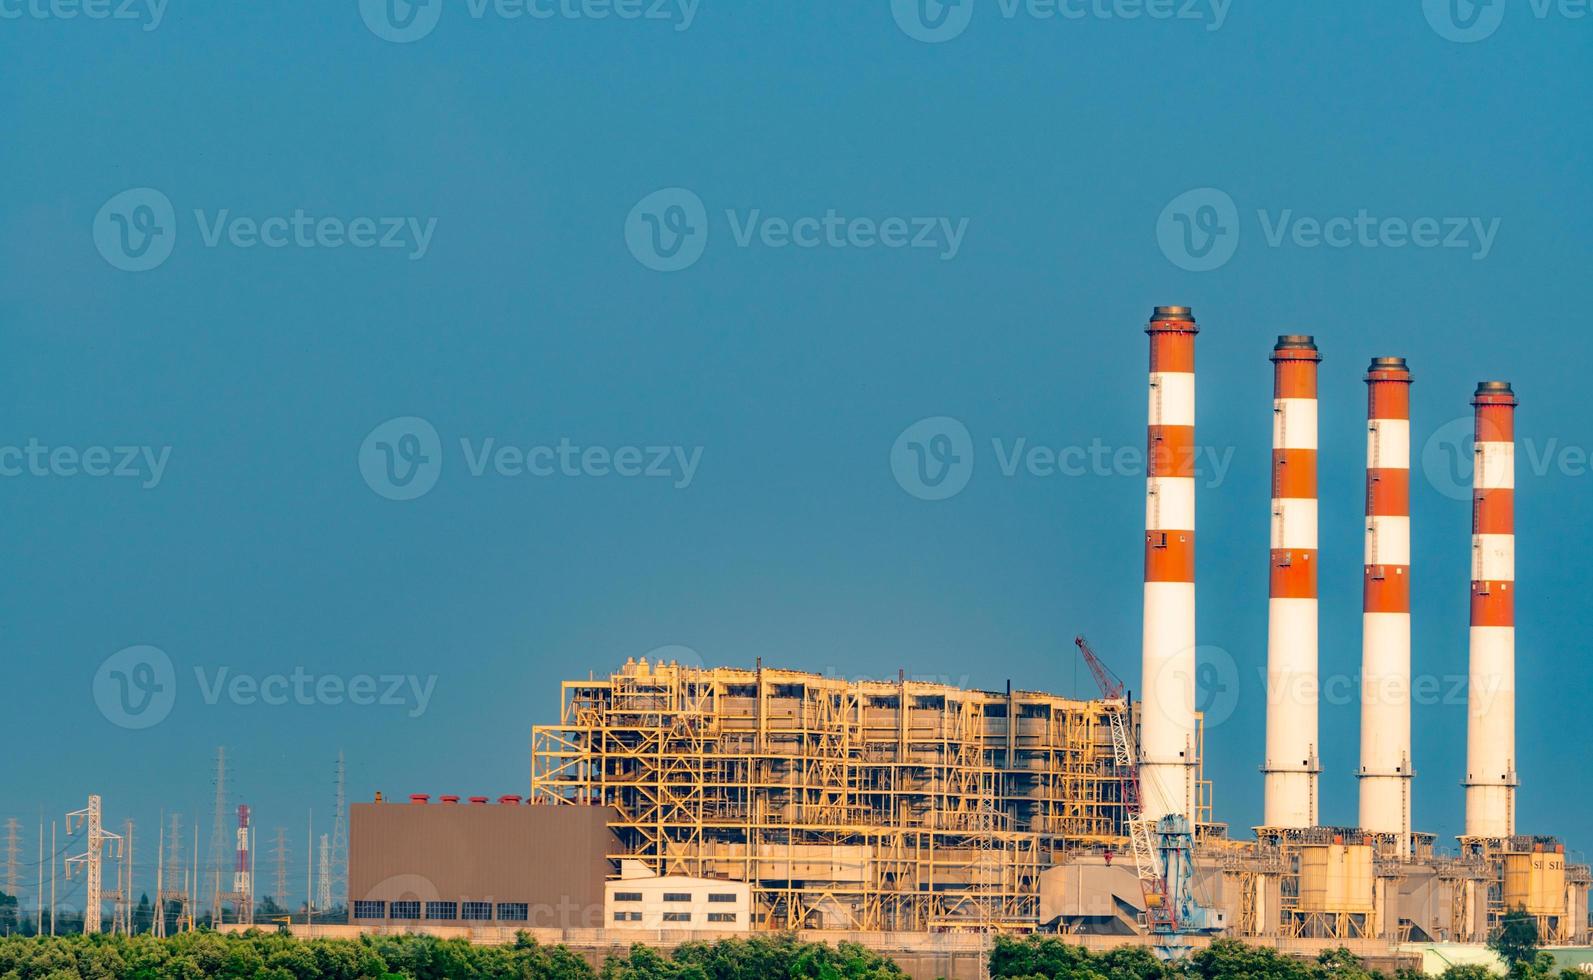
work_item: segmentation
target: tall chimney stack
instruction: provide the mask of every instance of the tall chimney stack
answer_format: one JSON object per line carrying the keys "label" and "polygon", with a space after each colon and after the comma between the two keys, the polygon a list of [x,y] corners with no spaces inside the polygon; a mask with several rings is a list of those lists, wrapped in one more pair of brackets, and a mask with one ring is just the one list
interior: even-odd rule
{"label": "tall chimney stack", "polygon": [[1514,533],[1514,417],[1517,401],[1509,382],[1479,382],[1472,404],[1475,408],[1474,486],[1465,835],[1469,837],[1502,838],[1515,834],[1515,662],[1514,595],[1515,538]]}
{"label": "tall chimney stack", "polygon": [[1264,825],[1271,828],[1304,828],[1318,825],[1318,539],[1318,367],[1321,357],[1312,337],[1303,335],[1280,336],[1271,357],[1275,367],[1274,430],[1273,436],[1266,742],[1264,774]]}
{"label": "tall chimney stack", "polygon": [[1363,607],[1362,713],[1359,823],[1365,831],[1395,836],[1402,855],[1410,852],[1411,811],[1410,610],[1410,386],[1413,380],[1403,357],[1373,358],[1366,379],[1369,390],[1366,529]]}
{"label": "tall chimney stack", "polygon": [[1194,342],[1198,330],[1191,309],[1181,306],[1156,307],[1146,330],[1150,338],[1149,412],[1144,608],[1142,660],[1143,694],[1140,745],[1143,814],[1149,820],[1180,813],[1194,826],[1196,793],[1194,764],[1196,731],[1195,694],[1196,645],[1195,632],[1194,535],[1195,520],[1194,439],[1195,405]]}

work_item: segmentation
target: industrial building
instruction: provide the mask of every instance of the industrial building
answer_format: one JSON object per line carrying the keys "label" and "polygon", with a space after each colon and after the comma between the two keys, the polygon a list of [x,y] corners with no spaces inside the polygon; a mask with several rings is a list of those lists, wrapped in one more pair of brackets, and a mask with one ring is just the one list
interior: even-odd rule
{"label": "industrial building", "polygon": [[444,796],[438,804],[419,793],[402,805],[378,801],[351,805],[349,872],[350,921],[357,924],[434,924],[564,928],[595,928],[603,922],[604,884],[614,871],[609,858],[619,847],[609,827],[619,815],[608,808],[556,808],[523,806],[519,796],[502,796],[496,804],[477,796],[462,804],[458,796]]}
{"label": "industrial building", "polygon": [[[557,723],[533,727],[530,796],[484,806],[414,801],[354,807],[351,898],[390,924],[401,876],[419,874],[441,902],[533,902],[578,892],[582,920],[611,929],[792,929],[867,932],[1054,931],[1160,944],[1182,934],[1240,936],[1259,942],[1328,941],[1391,949],[1407,941],[1482,943],[1509,910],[1527,910],[1547,944],[1587,943],[1590,868],[1568,862],[1558,839],[1517,833],[1514,684],[1514,390],[1505,381],[1477,386],[1470,637],[1473,699],[1468,706],[1465,834],[1451,854],[1417,828],[1411,761],[1411,370],[1402,357],[1375,357],[1368,370],[1359,828],[1320,826],[1318,703],[1318,347],[1309,335],[1283,335],[1272,350],[1274,378],[1266,745],[1260,759],[1266,802],[1253,839],[1237,840],[1214,818],[1195,696],[1195,319],[1187,307],[1157,307],[1150,322],[1142,698],[1132,703],[1080,640],[1103,695],[1087,701],[1027,690],[980,691],[909,680],[853,680],[769,667],[707,668],[632,659],[610,674],[563,682]],[[736,920],[695,921],[713,911],[695,891],[735,896]],[[663,893],[684,904],[667,920]]]}
{"label": "industrial building", "polygon": [[1112,846],[1123,834],[1121,791],[1103,704],[1026,691],[983,692],[913,681],[851,681],[783,669],[704,669],[631,661],[607,679],[564,682],[560,724],[533,728],[532,803],[612,806],[622,814],[613,827],[625,850],[660,873],[732,878],[750,883],[760,927],[877,930],[1032,927],[1037,911],[1039,874],[1074,849]]}

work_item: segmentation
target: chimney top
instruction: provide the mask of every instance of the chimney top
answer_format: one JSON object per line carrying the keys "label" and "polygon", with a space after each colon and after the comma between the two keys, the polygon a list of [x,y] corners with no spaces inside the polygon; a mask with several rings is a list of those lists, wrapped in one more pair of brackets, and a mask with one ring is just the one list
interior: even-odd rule
{"label": "chimney top", "polygon": [[1156,306],[1153,312],[1152,321],[1165,321],[1169,320],[1190,321],[1194,319],[1192,309],[1188,306]]}

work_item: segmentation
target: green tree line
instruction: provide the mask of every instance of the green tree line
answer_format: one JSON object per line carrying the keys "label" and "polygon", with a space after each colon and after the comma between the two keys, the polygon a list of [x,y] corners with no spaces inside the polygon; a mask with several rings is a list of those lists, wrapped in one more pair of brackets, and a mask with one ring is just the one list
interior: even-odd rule
{"label": "green tree line", "polygon": [[890,960],[855,944],[826,945],[799,942],[787,935],[682,945],[667,955],[637,944],[625,956],[610,956],[599,970],[565,947],[541,945],[522,933],[512,945],[476,946],[466,940],[404,935],[302,940],[286,934],[255,931],[240,935],[199,930],[166,938],[112,935],[0,938],[0,980],[199,980],[205,978],[280,980],[380,980],[403,977],[415,980],[471,980],[491,978],[522,978],[526,980],[731,980],[778,977],[818,980],[902,980],[906,975]]}
{"label": "green tree line", "polygon": [[[160,939],[147,935],[0,936],[0,980],[202,980],[206,978],[281,980],[471,980],[493,978],[549,980],[903,980],[905,973],[890,959],[856,944],[820,945],[781,935],[686,943],[667,953],[636,944],[624,955],[611,956],[597,969],[566,947],[542,945],[523,932],[510,945],[476,946],[463,939],[402,935],[302,940],[285,933],[255,930],[239,935],[200,930]],[[1097,954],[1053,936],[998,937],[989,956],[989,977],[997,980],[1414,980],[1420,974],[1404,971],[1393,977],[1371,970],[1346,949],[1327,950],[1311,961],[1234,940],[1219,940],[1176,963],[1165,963],[1147,948],[1130,945]],[[1584,975],[1568,970],[1556,973],[1553,958],[1537,949],[1537,931],[1529,918],[1512,916],[1491,944],[1508,965],[1510,980],[1566,980]],[[1494,976],[1479,966],[1454,966],[1442,975],[1442,980],[1485,980]]]}

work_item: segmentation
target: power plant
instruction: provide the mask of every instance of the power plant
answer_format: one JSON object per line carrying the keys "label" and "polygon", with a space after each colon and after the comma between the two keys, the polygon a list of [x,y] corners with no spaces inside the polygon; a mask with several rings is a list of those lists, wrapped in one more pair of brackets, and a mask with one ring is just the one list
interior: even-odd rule
{"label": "power plant", "polygon": [[[1413,806],[1412,725],[1411,369],[1402,357],[1373,357],[1368,370],[1358,827],[1321,825],[1319,698],[1319,349],[1313,336],[1281,335],[1271,352],[1274,385],[1262,819],[1252,840],[1235,840],[1214,816],[1203,764],[1204,720],[1197,708],[1195,501],[1196,319],[1188,306],[1162,306],[1150,316],[1141,696],[1136,702],[1081,636],[1077,644],[1101,689],[1100,699],[1076,699],[1020,688],[986,692],[906,679],[854,680],[763,666],[707,668],[631,659],[610,675],[563,682],[558,722],[533,727],[530,794],[459,807],[457,796],[412,796],[402,837],[379,846],[381,802],[354,806],[352,885],[357,920],[372,928],[425,928],[421,906],[394,894],[391,859],[375,873],[361,854],[410,852],[432,818],[439,833],[468,841],[508,806],[577,866],[611,869],[602,908],[592,882],[582,883],[588,906],[544,923],[621,933],[641,921],[663,928],[840,930],[863,935],[1055,930],[1097,944],[1144,942],[1170,954],[1222,934],[1310,953],[1330,942],[1393,955],[1407,942],[1483,943],[1510,910],[1527,910],[1547,943],[1587,942],[1590,869],[1567,861],[1557,838],[1516,835],[1514,797],[1514,391],[1505,381],[1477,386],[1465,834],[1447,855],[1419,825]],[[744,887],[747,909],[702,921],[686,908],[651,907],[654,881],[660,891]],[[451,866],[407,869],[460,893],[425,896],[446,918],[470,899],[460,864],[488,867],[498,828]],[[606,834],[538,815],[573,808],[596,815]],[[541,908],[550,895],[515,895],[509,909]],[[488,915],[479,928],[508,926]]]}
{"label": "power plant", "polygon": [[[326,930],[465,932],[478,941],[506,941],[522,929],[591,952],[642,940],[667,944],[729,931],[794,930],[839,933],[902,957],[952,955],[960,935],[1006,932],[1058,932],[1097,948],[1140,942],[1171,956],[1224,935],[1308,956],[1339,945],[1391,965],[1417,944],[1483,944],[1511,911],[1527,912],[1547,945],[1588,944],[1590,867],[1568,862],[1560,839],[1517,834],[1515,727],[1515,390],[1505,381],[1476,386],[1464,832],[1451,852],[1417,827],[1412,750],[1411,368],[1401,356],[1373,357],[1364,377],[1367,394],[1357,827],[1323,826],[1319,697],[1319,387],[1323,357],[1314,336],[1283,334],[1273,347],[1265,739],[1259,757],[1265,803],[1252,839],[1236,839],[1215,815],[1204,763],[1205,720],[1197,707],[1195,498],[1196,318],[1188,306],[1158,306],[1150,317],[1140,699],[1136,700],[1082,636],[1076,642],[1101,696],[1069,697],[1021,687],[979,691],[907,678],[852,680],[779,667],[701,667],[631,658],[610,673],[562,682],[558,719],[532,728],[528,795],[415,795],[348,807],[348,923]],[[255,887],[251,812],[239,806],[234,891],[218,897],[251,902]],[[90,889],[98,900],[99,798],[91,800]],[[961,968],[943,956],[908,972],[955,975]],[[321,905],[330,905],[330,864],[323,835]],[[1460,589],[1429,569],[1424,587]]]}

